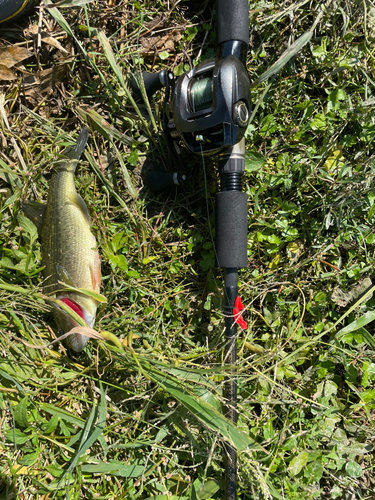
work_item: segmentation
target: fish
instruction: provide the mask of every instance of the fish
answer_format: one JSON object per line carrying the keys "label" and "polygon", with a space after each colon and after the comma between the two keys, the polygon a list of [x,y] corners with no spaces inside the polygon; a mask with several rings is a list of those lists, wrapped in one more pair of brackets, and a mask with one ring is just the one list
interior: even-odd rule
{"label": "fish", "polygon": [[[75,173],[77,165],[88,139],[88,130],[84,128],[80,132],[76,144],[67,148],[62,152],[61,157],[53,166],[46,205],[39,202],[26,200],[22,206],[25,215],[34,222],[37,227],[40,237],[43,272],[43,288],[45,293],[53,296],[64,303],[79,315],[91,329],[94,326],[98,304],[94,294],[99,294],[101,279],[101,265],[97,241],[91,230],[91,221],[86,204],[75,188]],[[75,327],[80,325],[55,302],[51,302],[55,320],[61,336]],[[65,341],[68,348],[77,353],[81,352],[85,347],[89,338],[78,333],[74,333],[66,337]],[[82,289],[83,292],[73,289]]]}

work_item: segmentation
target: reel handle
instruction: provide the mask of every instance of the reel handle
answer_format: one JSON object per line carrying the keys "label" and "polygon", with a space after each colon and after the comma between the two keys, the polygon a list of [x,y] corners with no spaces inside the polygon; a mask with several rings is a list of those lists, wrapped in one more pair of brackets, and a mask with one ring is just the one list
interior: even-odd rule
{"label": "reel handle", "polygon": [[161,192],[170,191],[177,186],[183,184],[186,179],[185,175],[180,175],[176,172],[171,172],[163,171],[155,169],[151,169],[144,175],[144,184],[153,194],[157,195],[163,193]]}
{"label": "reel handle", "polygon": [[[146,93],[149,98],[164,87],[166,83],[165,83],[167,75],[167,70],[163,70],[158,73],[142,72],[142,76],[146,92]],[[140,89],[134,77],[131,78],[130,86],[134,96],[142,100],[142,94]]]}
{"label": "reel handle", "polygon": [[237,41],[242,42],[247,45],[249,44],[249,5],[248,0],[217,0],[216,9],[216,14],[217,18],[216,25],[216,35],[217,45],[230,41]]}

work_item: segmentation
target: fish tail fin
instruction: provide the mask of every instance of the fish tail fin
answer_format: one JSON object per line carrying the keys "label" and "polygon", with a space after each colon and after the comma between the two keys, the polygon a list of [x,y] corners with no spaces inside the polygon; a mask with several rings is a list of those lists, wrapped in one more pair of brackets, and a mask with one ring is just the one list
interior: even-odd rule
{"label": "fish tail fin", "polygon": [[75,145],[67,148],[65,150],[63,153],[63,156],[71,160],[79,160],[85,147],[88,140],[89,135],[89,131],[85,128],[83,128],[80,133],[77,140]]}

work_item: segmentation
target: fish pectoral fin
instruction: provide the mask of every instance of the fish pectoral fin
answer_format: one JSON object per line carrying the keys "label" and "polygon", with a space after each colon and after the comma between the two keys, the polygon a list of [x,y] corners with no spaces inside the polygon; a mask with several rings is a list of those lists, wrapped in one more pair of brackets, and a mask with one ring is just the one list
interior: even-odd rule
{"label": "fish pectoral fin", "polygon": [[91,220],[86,204],[85,203],[81,196],[76,192],[70,192],[68,195],[68,199],[70,203],[76,206],[85,218],[89,224]]}
{"label": "fish pectoral fin", "polygon": [[56,264],[56,270],[58,275],[59,281],[69,286],[76,288],[78,288],[76,284],[71,276],[65,268],[59,264]]}
{"label": "fish pectoral fin", "polygon": [[40,202],[29,200],[25,200],[21,205],[23,211],[27,218],[28,218],[34,223],[37,228],[39,235],[41,232],[41,228],[44,215],[46,208],[46,204]]}

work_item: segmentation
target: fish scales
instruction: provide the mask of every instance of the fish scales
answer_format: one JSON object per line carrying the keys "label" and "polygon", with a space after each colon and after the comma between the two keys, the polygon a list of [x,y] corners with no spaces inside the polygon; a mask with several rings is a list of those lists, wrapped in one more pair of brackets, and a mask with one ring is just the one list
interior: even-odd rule
{"label": "fish scales", "polygon": [[53,174],[50,185],[46,211],[43,218],[41,237],[42,243],[42,259],[45,266],[43,275],[46,279],[45,286],[47,291],[53,292],[61,288],[57,281],[63,281],[59,268],[61,267],[78,283],[80,288],[92,289],[96,288],[92,281],[92,264],[97,254],[95,237],[91,234],[90,220],[85,203],[75,189],[73,168],[67,169],[63,166],[59,166],[57,172]]}
{"label": "fish scales", "polygon": [[[83,318],[90,328],[94,326],[98,302],[92,297],[77,291],[64,289],[64,283],[70,286],[99,293],[101,277],[99,254],[95,237],[91,231],[90,217],[85,202],[77,192],[75,186],[75,170],[88,138],[87,130],[83,129],[78,138],[76,145],[65,150],[62,154],[62,158],[53,166],[46,206],[35,202],[27,202],[23,204],[26,215],[37,225],[41,240],[41,247],[44,283],[44,288],[47,293],[55,295],[57,299],[61,300]],[[62,308],[53,303],[53,311],[57,325],[61,333],[66,333],[78,325]],[[88,337],[78,334],[72,334],[65,339],[68,347],[77,352],[82,351],[88,341]]]}

